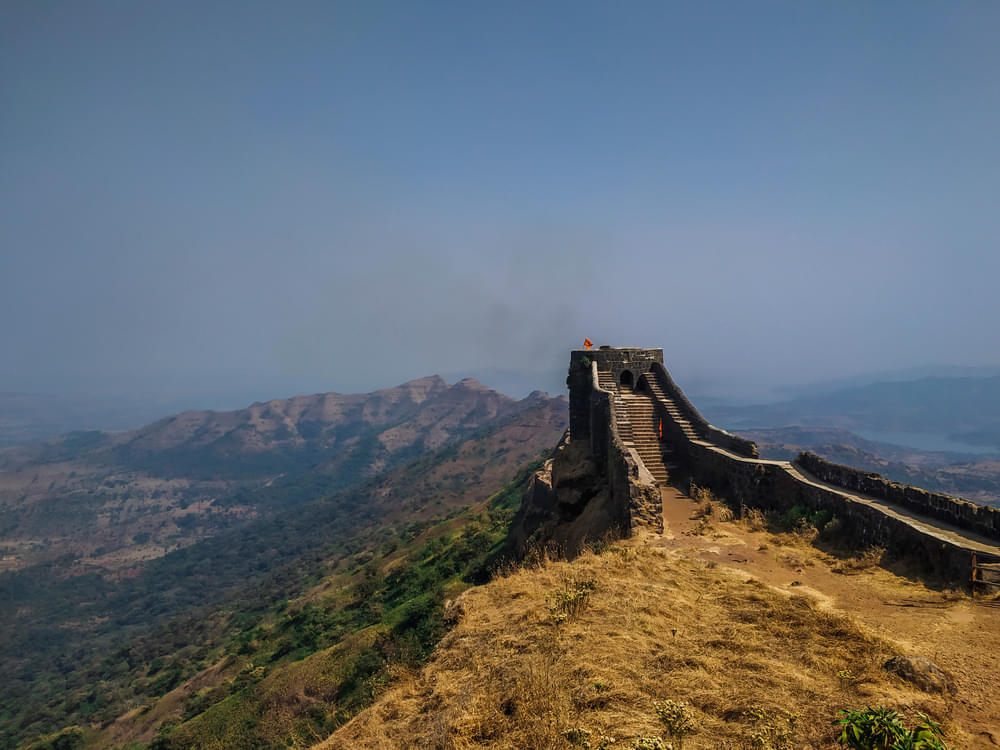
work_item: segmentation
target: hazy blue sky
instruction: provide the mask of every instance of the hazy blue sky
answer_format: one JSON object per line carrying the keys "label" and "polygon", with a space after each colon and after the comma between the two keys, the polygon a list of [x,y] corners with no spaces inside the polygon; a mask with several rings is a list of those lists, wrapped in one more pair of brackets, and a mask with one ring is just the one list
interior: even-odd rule
{"label": "hazy blue sky", "polygon": [[290,395],[299,390],[369,390],[427,374],[523,372],[551,391],[560,387],[570,350],[588,336],[601,343],[664,347],[669,369],[693,390],[815,379],[931,363],[999,365],[1000,185],[1000,4],[980,2],[453,2],[122,2],[7,0],[0,13],[0,390],[123,392],[178,390]]}

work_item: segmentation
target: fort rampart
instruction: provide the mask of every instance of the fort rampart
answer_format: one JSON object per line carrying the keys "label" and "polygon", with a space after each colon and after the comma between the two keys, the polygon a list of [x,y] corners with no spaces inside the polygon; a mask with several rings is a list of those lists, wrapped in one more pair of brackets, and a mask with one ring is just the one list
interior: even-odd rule
{"label": "fort rampart", "polygon": [[[735,506],[783,512],[799,506],[808,512],[827,511],[859,545],[884,547],[892,556],[911,556],[935,574],[955,581],[968,580],[970,553],[996,554],[1000,533],[1000,509],[985,507],[967,501],[886,480],[876,474],[830,463],[812,454],[802,453],[794,463],[759,459],[756,444],[710,425],[688,400],[663,366],[662,349],[604,349],[572,352],[568,381],[570,393],[570,443],[589,451],[597,470],[606,480],[610,504],[616,506],[623,527],[656,525],[660,510],[658,489],[633,449],[619,436],[616,408],[617,383],[648,392],[654,403],[654,413],[661,417],[663,449],[672,454],[680,472]],[[600,374],[615,385],[602,388]],[[660,395],[650,383],[650,378],[659,386]]]}
{"label": "fort rampart", "polygon": [[985,506],[944,494],[931,492],[918,487],[896,483],[877,474],[829,462],[812,453],[801,453],[796,460],[796,464],[823,481],[851,491],[873,496],[923,515],[995,540],[1000,541],[1000,508]]}

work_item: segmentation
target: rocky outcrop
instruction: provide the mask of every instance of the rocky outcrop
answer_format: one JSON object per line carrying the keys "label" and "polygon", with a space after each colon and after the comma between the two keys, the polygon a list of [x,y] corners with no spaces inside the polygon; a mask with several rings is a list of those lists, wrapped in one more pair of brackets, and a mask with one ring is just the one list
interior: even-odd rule
{"label": "rocky outcrop", "polygon": [[573,556],[588,542],[612,535],[628,535],[630,528],[629,514],[626,507],[614,498],[605,475],[585,441],[570,442],[566,433],[552,456],[532,478],[523,496],[521,506],[511,524],[508,540],[509,548],[520,559],[532,549],[546,548],[562,555]]}
{"label": "rocky outcrop", "polygon": [[935,664],[924,657],[913,655],[902,655],[891,658],[883,665],[883,669],[895,674],[904,680],[929,693],[945,693],[953,695],[957,692],[954,683],[950,676]]}
{"label": "rocky outcrop", "polygon": [[607,486],[585,444],[569,442],[565,435],[552,456],[532,478],[522,500],[521,507],[511,526],[510,539],[517,557],[522,557],[532,548],[545,547],[570,556],[575,555],[586,542],[603,536],[613,529],[625,535],[628,530],[627,518],[611,503]]}

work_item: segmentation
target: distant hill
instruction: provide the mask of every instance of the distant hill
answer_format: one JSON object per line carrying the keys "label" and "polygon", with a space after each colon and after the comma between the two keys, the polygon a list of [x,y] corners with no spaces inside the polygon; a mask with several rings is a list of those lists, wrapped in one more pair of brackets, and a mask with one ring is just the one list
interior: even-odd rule
{"label": "distant hill", "polygon": [[120,399],[113,401],[94,398],[56,396],[41,394],[0,392],[0,446],[30,443],[53,438],[61,434],[98,427],[109,430],[128,429],[150,421],[169,411],[160,408],[155,404],[138,404]]}

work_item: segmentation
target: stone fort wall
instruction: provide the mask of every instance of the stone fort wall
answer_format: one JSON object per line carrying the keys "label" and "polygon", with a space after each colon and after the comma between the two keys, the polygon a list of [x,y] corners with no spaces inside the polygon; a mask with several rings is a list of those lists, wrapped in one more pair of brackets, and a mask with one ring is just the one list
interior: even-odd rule
{"label": "stone fort wall", "polygon": [[851,491],[873,496],[923,515],[1000,542],[1000,508],[985,506],[941,493],[934,493],[915,486],[896,483],[877,474],[830,462],[812,453],[800,453],[795,463],[823,481]]}
{"label": "stone fort wall", "polygon": [[[759,459],[755,444],[712,426],[702,417],[663,367],[662,349],[605,349],[572,351],[568,382],[570,393],[570,442],[586,441],[598,465],[606,475],[611,495],[632,526],[648,524],[653,502],[636,465],[636,458],[617,436],[613,397],[598,386],[597,368],[613,373],[617,383],[627,369],[637,383],[640,377],[655,378],[666,395],[699,435],[694,440],[687,437],[660,402],[656,411],[664,420],[664,434],[691,479],[734,505],[784,512],[798,505],[811,511],[828,510],[860,544],[885,547],[891,554],[916,556],[933,572],[959,581],[969,575],[969,550],[949,540],[916,529],[903,518],[847,496],[848,492],[867,495],[991,539],[1000,540],[1000,510],[893,482],[872,473],[833,464],[811,454],[801,454],[795,463]],[[803,471],[834,487],[827,487],[811,481]]]}

